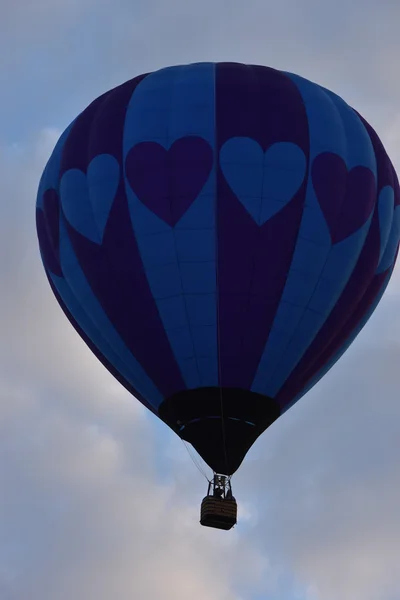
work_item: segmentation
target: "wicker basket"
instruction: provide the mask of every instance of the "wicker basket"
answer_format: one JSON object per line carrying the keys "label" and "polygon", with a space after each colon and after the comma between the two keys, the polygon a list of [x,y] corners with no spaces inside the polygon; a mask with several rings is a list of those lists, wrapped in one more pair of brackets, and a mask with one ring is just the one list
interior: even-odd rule
{"label": "wicker basket", "polygon": [[225,499],[212,496],[207,496],[202,500],[200,520],[201,525],[227,530],[231,529],[237,523],[237,506],[235,498],[225,498]]}

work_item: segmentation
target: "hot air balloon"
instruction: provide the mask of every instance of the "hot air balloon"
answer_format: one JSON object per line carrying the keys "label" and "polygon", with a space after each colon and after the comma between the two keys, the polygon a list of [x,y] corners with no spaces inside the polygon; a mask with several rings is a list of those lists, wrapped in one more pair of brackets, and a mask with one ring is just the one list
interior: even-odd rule
{"label": "hot air balloon", "polygon": [[69,126],[58,141],[40,180],[36,214],[39,245],[48,281],[67,318],[96,356],[124,387],[177,434],[191,444],[214,472],[201,512],[201,524],[228,529],[236,523],[236,504],[229,482],[255,440],[322,377],[343,354],[373,313],[388,283],[394,267],[400,236],[400,191],[395,171],[374,129],[336,94],[297,75],[265,67],[230,63],[201,63],[172,67],[136,77],[95,99]]}

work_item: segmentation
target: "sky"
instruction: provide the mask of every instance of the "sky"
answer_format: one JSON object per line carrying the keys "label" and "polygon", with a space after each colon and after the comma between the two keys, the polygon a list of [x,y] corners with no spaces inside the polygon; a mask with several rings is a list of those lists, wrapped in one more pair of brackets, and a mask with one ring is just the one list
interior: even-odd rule
{"label": "sky", "polygon": [[276,423],[255,444],[234,481],[239,507],[239,524],[228,533],[200,527],[199,505],[207,486],[180,440],[116,383],[85,346],[63,316],[47,284],[39,257],[34,218],[36,194],[40,174],[62,129],[97,95],[139,74],[171,64],[225,60],[263,64],[297,73],[329,88],[345,98],[376,128],[396,167],[400,171],[400,80],[398,76],[400,4],[397,0],[337,0],[333,3],[317,0],[169,0],[0,0],[0,429],[0,600],[188,600],[399,600],[398,558],[400,554],[400,404],[399,400],[400,324],[400,267],[396,269],[383,301],[348,352],[318,385]]}

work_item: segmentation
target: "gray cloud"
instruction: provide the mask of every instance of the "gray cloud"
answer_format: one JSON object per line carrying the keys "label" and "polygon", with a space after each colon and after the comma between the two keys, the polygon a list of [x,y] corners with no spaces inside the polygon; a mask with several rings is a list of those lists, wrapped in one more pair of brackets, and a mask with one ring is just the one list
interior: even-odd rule
{"label": "gray cloud", "polygon": [[[39,128],[50,125],[62,127],[97,94],[137,74],[170,64],[207,60],[233,60],[265,64],[297,72],[333,89],[359,108],[379,129],[391,123],[398,104],[400,89],[395,67],[400,51],[400,44],[397,32],[400,10],[397,2],[372,0],[349,4],[342,0],[329,4],[309,0],[299,3],[289,0],[279,2],[252,0],[246,3],[208,0],[201,2],[178,0],[166,3],[161,0],[133,4],[127,0],[67,2],[61,0],[55,3],[43,2],[39,10],[31,3],[7,3],[6,14],[10,16],[0,24],[0,80],[5,104],[9,105],[15,135],[19,138],[36,123]],[[7,135],[12,139],[12,130]]]}

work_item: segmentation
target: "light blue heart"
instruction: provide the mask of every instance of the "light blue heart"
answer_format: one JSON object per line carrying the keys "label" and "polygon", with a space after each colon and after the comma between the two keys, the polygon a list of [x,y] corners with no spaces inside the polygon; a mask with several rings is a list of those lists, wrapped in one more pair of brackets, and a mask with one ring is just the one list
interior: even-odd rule
{"label": "light blue heart", "polygon": [[105,154],[94,157],[87,168],[87,175],[79,169],[71,169],[65,172],[60,183],[61,205],[66,218],[73,228],[87,238],[96,243],[101,244],[110,211],[119,185],[120,169],[118,162],[113,156]]}
{"label": "light blue heart", "polygon": [[304,181],[306,170],[306,158],[301,148],[292,142],[281,142],[273,144],[264,153],[261,147],[255,140],[245,137],[236,137],[227,141],[221,149],[219,158],[221,168],[226,180],[234,193],[259,226],[263,224],[290,202]]}

